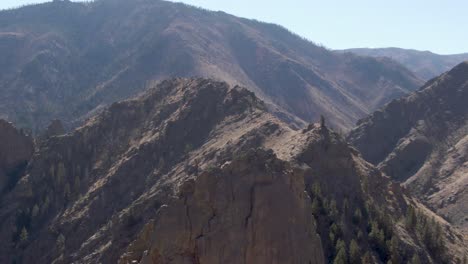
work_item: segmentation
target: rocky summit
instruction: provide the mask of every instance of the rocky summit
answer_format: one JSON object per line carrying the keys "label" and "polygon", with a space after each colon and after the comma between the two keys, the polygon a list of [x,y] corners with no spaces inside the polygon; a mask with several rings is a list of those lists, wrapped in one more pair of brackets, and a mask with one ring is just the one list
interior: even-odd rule
{"label": "rocky summit", "polygon": [[389,260],[405,262],[415,258],[427,263],[456,263],[464,254],[463,240],[458,232],[442,219],[435,215],[369,163],[338,134],[329,129],[325,120],[320,124],[310,124],[306,129],[297,129],[282,121],[269,112],[267,106],[247,89],[208,79],[172,79],[160,83],[138,98],[113,104],[101,113],[70,133],[51,136],[41,141],[14,186],[2,198],[0,206],[0,263],[305,263],[326,263],[349,258],[355,263],[381,263]]}

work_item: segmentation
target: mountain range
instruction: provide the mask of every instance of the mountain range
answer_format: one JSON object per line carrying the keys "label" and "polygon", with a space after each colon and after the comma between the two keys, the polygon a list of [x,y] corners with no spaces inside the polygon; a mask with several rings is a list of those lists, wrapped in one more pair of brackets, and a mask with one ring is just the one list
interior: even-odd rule
{"label": "mountain range", "polygon": [[349,130],[356,121],[390,101],[417,89],[423,82],[406,68],[390,59],[363,57],[350,54],[338,54],[304,39],[279,26],[240,18],[221,12],[212,12],[177,3],[149,0],[102,0],[89,3],[75,3],[67,1],[57,1],[0,12],[0,54],[2,58],[0,78],[0,116],[37,133],[44,129],[52,119],[62,119],[67,128],[75,127],[110,103],[131,97],[145,90],[152,82],[171,77],[184,77],[201,76],[213,78],[248,87],[283,119],[300,124],[317,121],[321,114],[328,118],[330,125],[340,130]]}
{"label": "mountain range", "polygon": [[400,63],[412,71],[421,79],[427,81],[440,75],[450,70],[461,62],[468,60],[468,53],[447,55],[442,55],[427,51],[421,51],[408,49],[394,48],[356,48],[344,50],[341,52],[349,52],[363,56],[380,57],[387,57]]}
{"label": "mountain range", "polygon": [[426,52],[398,49],[332,51],[299,36],[280,26],[197,8],[183,4],[156,0],[98,0],[91,2],[55,1],[0,12],[0,206],[0,263],[96,263],[143,264],[288,263],[333,264],[466,263],[468,256],[468,195],[468,62],[460,63],[464,55],[442,56]]}

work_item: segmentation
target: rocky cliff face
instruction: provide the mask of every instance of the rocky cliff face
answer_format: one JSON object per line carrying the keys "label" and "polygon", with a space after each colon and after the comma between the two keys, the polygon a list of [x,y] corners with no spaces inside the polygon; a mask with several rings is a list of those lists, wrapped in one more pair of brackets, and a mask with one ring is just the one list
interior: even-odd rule
{"label": "rocky cliff face", "polygon": [[3,70],[0,74],[0,117],[7,118],[17,124],[41,131],[54,119],[66,120],[65,127],[75,127],[84,119],[102,110],[105,105],[131,97],[151,86],[152,82],[171,77],[203,76],[222,80],[247,87],[254,92],[282,117],[298,123],[316,121],[322,113],[328,118],[331,125],[344,130],[352,127],[356,120],[365,116],[390,100],[401,96],[416,89],[422,84],[420,80],[402,66],[388,59],[365,58],[349,54],[337,54],[313,44],[279,26],[239,18],[220,12],[210,12],[181,4],[164,1],[140,0],[100,0],[89,3],[77,3],[66,1],[59,1],[0,12],[0,56],[5,59],[0,62]]}
{"label": "rocky cliff face", "polygon": [[468,121],[468,62],[459,65],[452,70],[429,82],[419,91],[407,97],[390,103],[386,107],[360,122],[358,127],[350,133],[349,139],[362,153],[365,158],[378,166],[389,175],[402,182],[418,196],[440,214],[453,223],[466,231],[468,222],[466,217],[468,196],[467,149]]}
{"label": "rocky cliff face", "polygon": [[[115,104],[71,133],[51,137],[41,143],[20,180],[2,199],[0,207],[0,261],[23,263],[221,263],[324,263],[347,255],[351,244],[358,259],[377,263],[393,259],[409,260],[415,254],[428,263],[438,262],[443,255],[446,262],[453,262],[462,255],[462,241],[446,223],[441,222],[445,231],[437,236],[447,244],[432,251],[423,239],[400,220],[409,208],[425,208],[415,203],[376,169],[368,163],[337,134],[322,126],[311,125],[305,130],[295,130],[269,113],[264,103],[247,90],[220,82],[203,79],[177,79],[163,82],[136,99]],[[423,212],[421,220],[428,216]]]}
{"label": "rocky cliff face", "polygon": [[26,135],[24,131],[19,131],[10,123],[0,119],[0,195],[14,187],[19,177],[23,172],[34,151],[34,145],[32,137]]}
{"label": "rocky cliff face", "polygon": [[273,153],[262,150],[252,150],[227,162],[219,169],[202,172],[195,181],[188,181],[183,184],[177,198],[170,204],[160,209],[154,221],[149,223],[137,240],[131,244],[125,255],[120,259],[120,263],[128,263],[132,260],[140,260],[144,263],[325,263],[320,240],[315,229],[315,224],[308,195],[304,192],[305,186],[301,172],[290,167],[287,163],[276,158]]}

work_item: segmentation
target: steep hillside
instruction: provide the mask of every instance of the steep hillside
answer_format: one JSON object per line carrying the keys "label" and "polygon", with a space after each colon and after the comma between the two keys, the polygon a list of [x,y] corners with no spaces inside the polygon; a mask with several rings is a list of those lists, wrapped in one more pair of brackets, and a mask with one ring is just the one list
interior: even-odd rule
{"label": "steep hillside", "polygon": [[377,48],[373,49],[367,48],[358,48],[354,49],[348,49],[343,51],[347,52],[351,52],[359,55],[377,57],[388,57],[402,64],[416,74],[420,78],[424,80],[429,80],[451,69],[462,62],[468,60],[468,53],[448,55],[441,55],[430,52],[397,48]]}
{"label": "steep hillside", "polygon": [[299,124],[318,120],[321,113],[326,116],[333,127],[345,130],[352,127],[355,122],[389,101],[416,89],[423,83],[409,71],[388,59],[364,58],[349,54],[336,54],[293,34],[280,26],[239,18],[220,12],[210,12],[181,4],[154,0],[100,0],[90,3],[75,3],[67,1],[59,1],[0,12],[0,54],[2,58],[0,78],[0,116],[14,122],[22,127],[32,127],[35,132],[44,129],[52,119],[67,120],[66,127],[74,127],[83,119],[99,111],[107,104],[135,95],[151,85],[152,81],[174,76],[205,76],[248,87],[269,105],[282,118]]}
{"label": "steep hillside", "polygon": [[447,73],[429,82],[419,91],[405,98],[391,102],[383,110],[378,111],[368,118],[360,121],[358,127],[350,133],[349,139],[362,153],[367,160],[379,166],[382,170],[395,179],[401,181],[419,197],[451,222],[468,232],[468,221],[467,217],[468,207],[468,114],[468,61],[457,66]]}
{"label": "steep hillside", "polygon": [[161,83],[137,99],[114,104],[80,128],[66,135],[51,136],[40,143],[23,176],[11,192],[6,194],[0,205],[0,263],[35,263],[322,263],[346,261],[348,254],[353,263],[371,263],[404,262],[418,258],[424,263],[454,263],[464,255],[463,241],[451,227],[441,219],[431,218],[430,214],[368,163],[338,135],[323,125],[312,125],[302,130],[296,130],[266,111],[266,106],[249,91],[220,82],[202,79],[176,79]]}

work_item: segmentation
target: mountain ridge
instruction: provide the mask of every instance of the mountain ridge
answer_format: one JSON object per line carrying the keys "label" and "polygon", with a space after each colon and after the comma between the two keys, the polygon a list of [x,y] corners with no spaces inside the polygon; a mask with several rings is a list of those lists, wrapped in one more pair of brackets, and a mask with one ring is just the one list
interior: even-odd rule
{"label": "mountain ridge", "polygon": [[376,57],[388,57],[399,62],[409,69],[410,69],[418,76],[422,79],[427,81],[438,76],[443,73],[451,69],[463,61],[468,60],[468,53],[452,54],[443,55],[431,52],[432,51],[423,51],[412,49],[405,49],[393,47],[387,48],[358,48],[342,50],[338,52],[351,52],[360,55]]}
{"label": "mountain ridge", "polygon": [[366,159],[380,167],[384,172],[407,185],[414,193],[434,209],[453,223],[466,231],[466,223],[465,214],[467,174],[465,169],[467,156],[466,151],[466,136],[468,132],[468,115],[466,104],[468,97],[468,62],[463,62],[448,72],[430,81],[418,91],[407,97],[392,102],[382,109],[371,116],[360,121],[358,127],[351,132],[348,138],[361,152]]}
{"label": "mountain ridge", "polygon": [[20,126],[30,127],[36,132],[43,129],[54,119],[67,120],[65,127],[75,127],[110,103],[131,97],[143,91],[154,82],[170,77],[192,77],[202,76],[226,81],[233,85],[239,84],[252,90],[273,109],[297,123],[317,121],[321,114],[327,116],[331,125],[338,129],[347,130],[359,119],[391,100],[418,88],[423,83],[408,70],[390,60],[366,58],[350,55],[337,54],[313,44],[279,26],[241,18],[219,12],[212,12],[177,3],[144,0],[132,1],[101,1],[90,3],[61,2],[44,4],[0,12],[0,54],[5,54],[4,72],[0,74],[1,102],[0,112],[3,118],[13,121]]}
{"label": "mountain ridge", "polygon": [[[269,263],[279,260],[288,263],[298,262],[325,263],[339,257],[337,243],[347,245],[361,232],[358,248],[372,262],[396,259],[409,260],[415,255],[430,264],[442,260],[453,263],[463,254],[462,241],[455,230],[441,220],[434,218],[445,230],[427,241],[404,223],[405,212],[412,208],[419,211],[418,218],[432,228],[439,225],[431,222],[432,215],[370,164],[338,134],[328,129],[325,124],[312,124],[301,130],[291,127],[267,111],[266,105],[246,89],[207,79],[175,79],[161,82],[136,99],[115,103],[81,127],[65,135],[54,135],[41,142],[15,187],[2,197],[0,205],[0,262],[37,263],[113,263],[118,262],[157,263],[170,261],[194,263]],[[345,216],[357,212],[353,218]],[[376,238],[377,232],[384,237]]]}

